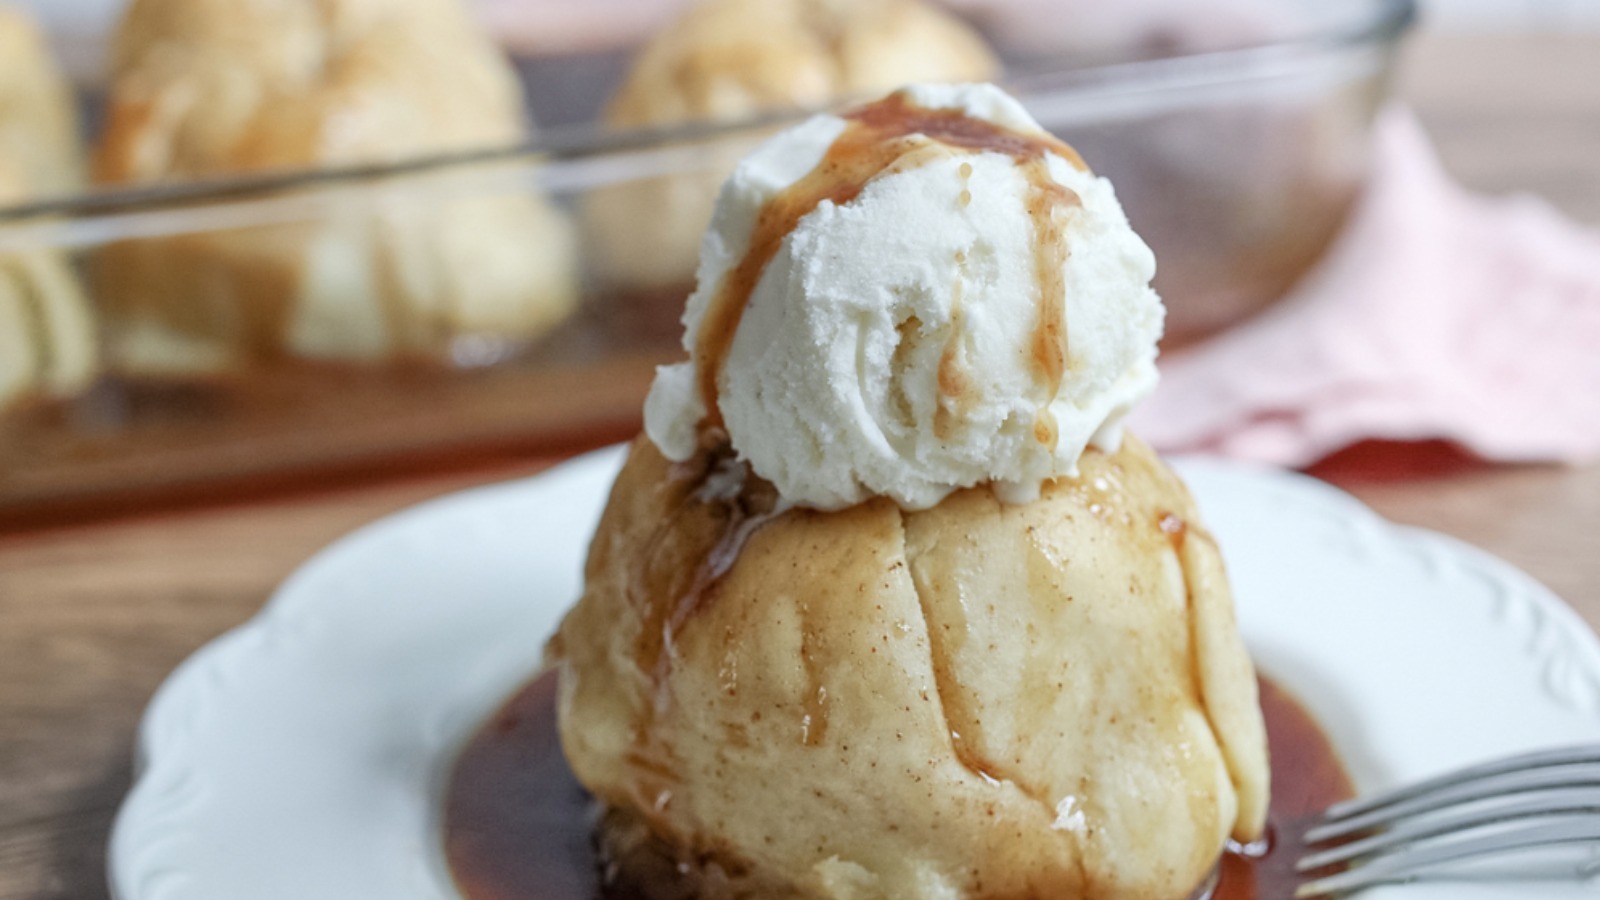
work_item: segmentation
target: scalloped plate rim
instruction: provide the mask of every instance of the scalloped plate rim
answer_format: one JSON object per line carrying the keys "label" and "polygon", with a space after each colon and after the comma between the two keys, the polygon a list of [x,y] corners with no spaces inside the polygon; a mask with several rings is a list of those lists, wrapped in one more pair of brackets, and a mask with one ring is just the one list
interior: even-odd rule
{"label": "scalloped plate rim", "polygon": [[[148,788],[184,754],[162,736],[163,724],[196,705],[200,680],[225,659],[257,652],[280,629],[292,623],[301,594],[314,594],[310,587],[336,571],[353,552],[409,529],[433,527],[452,516],[470,512],[486,501],[505,501],[509,492],[535,494],[559,489],[562,484],[603,472],[608,477],[621,463],[625,446],[615,445],[580,455],[526,478],[468,488],[416,504],[363,525],[323,547],[294,570],[250,619],[214,638],[182,662],[156,689],[142,716],[137,734],[134,783],[117,811],[108,848],[108,879],[113,898],[134,900],[137,892],[120,884],[119,875],[126,870],[125,854],[136,829],[151,825],[141,818],[141,789]],[[1533,605],[1579,658],[1580,668],[1600,686],[1600,640],[1576,611],[1530,575],[1483,550],[1461,540],[1426,529],[1390,522],[1344,491],[1309,476],[1261,465],[1207,457],[1179,457],[1171,461],[1185,479],[1248,476],[1297,496],[1398,543],[1430,544],[1514,587],[1518,596]]]}

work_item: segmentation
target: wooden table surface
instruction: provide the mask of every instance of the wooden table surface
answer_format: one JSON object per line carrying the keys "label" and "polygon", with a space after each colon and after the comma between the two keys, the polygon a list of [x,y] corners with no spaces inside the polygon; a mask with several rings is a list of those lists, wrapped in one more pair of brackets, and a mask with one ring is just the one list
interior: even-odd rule
{"label": "wooden table surface", "polygon": [[[471,485],[532,473],[550,462],[533,458],[452,474],[327,489],[85,525],[58,527],[0,536],[0,900],[105,897],[103,853],[115,808],[130,782],[134,733],[142,708],[161,679],[197,647],[252,615],[282,578],[323,544],[366,522],[424,499]],[[1466,183],[1491,190],[1528,189],[1545,195],[1579,220],[1600,224],[1600,37],[1426,37],[1413,46],[1401,88],[1433,131],[1446,164]],[[1458,535],[1522,566],[1563,595],[1593,626],[1600,624],[1600,467],[1483,467],[1431,451],[1381,457],[1418,471],[1376,478],[1369,459],[1345,458],[1321,469],[1389,517]]]}

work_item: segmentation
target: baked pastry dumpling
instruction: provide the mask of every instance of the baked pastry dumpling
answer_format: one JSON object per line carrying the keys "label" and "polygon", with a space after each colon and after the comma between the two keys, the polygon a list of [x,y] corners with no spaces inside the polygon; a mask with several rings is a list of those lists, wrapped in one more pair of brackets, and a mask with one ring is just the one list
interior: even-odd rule
{"label": "baked pastry dumpling", "polygon": [[[0,409],[31,392],[50,397],[69,395],[88,385],[97,370],[94,321],[86,299],[66,256],[44,249],[34,251],[0,251]],[[82,183],[74,98],[35,25],[19,12],[0,5],[0,208],[40,197],[66,195]]]}
{"label": "baked pastry dumpling", "polygon": [[770,140],[740,163],[722,190],[684,318],[687,361],[660,370],[645,408],[646,432],[626,460],[590,548],[584,592],[549,648],[559,664],[559,729],[569,765],[604,807],[597,836],[610,872],[645,897],[1046,898],[1053,900],[1178,900],[1202,884],[1231,839],[1248,842],[1262,835],[1270,792],[1265,728],[1220,553],[1181,481],[1120,422],[1154,384],[1162,304],[1149,285],[1155,260],[1128,224],[1111,186],[992,85],[918,85],[854,110],[816,117]]}
{"label": "baked pastry dumpling", "polygon": [[[562,737],[573,770],[612,812],[599,838],[610,857],[629,869],[649,871],[651,853],[692,865],[700,896],[1182,898],[1204,878],[1230,835],[1257,836],[1266,808],[1264,741],[1252,668],[1237,635],[1223,564],[1181,484],[1145,446],[1130,438],[1117,453],[1087,452],[1076,479],[1052,481],[1032,504],[1006,505],[987,486],[958,492],[927,511],[904,512],[884,497],[836,513],[793,509],[773,515],[771,490],[752,481],[742,493],[719,497],[706,491],[708,456],[692,466],[669,464],[647,440],[637,443],[619,479],[591,550],[584,598],[562,626]],[[769,515],[713,585],[702,582],[729,533]]]}
{"label": "baked pastry dumpling", "polygon": [[[658,128],[694,122],[735,121],[765,112],[818,107],[882,93],[912,82],[983,81],[997,76],[1000,64],[980,36],[962,21],[922,0],[701,0],[645,46],[604,113],[603,122],[610,129]],[[753,135],[708,150],[703,174],[666,176],[595,192],[585,207],[586,246],[602,276],[628,288],[678,286],[692,281],[701,235],[710,219],[718,185],[757,138]]]}
{"label": "baked pastry dumpling", "polygon": [[[384,186],[323,202],[308,221],[128,242],[108,249],[96,262],[102,292],[116,319],[112,338],[118,364],[135,372],[211,370],[281,355],[356,361],[447,353],[453,339],[467,336],[511,343],[537,337],[570,313],[576,298],[572,239],[562,215],[539,199],[440,177],[439,183]],[[124,184],[220,177],[235,173],[386,162],[518,142],[528,128],[511,68],[475,26],[460,0],[289,0],[243,4],[230,0],[134,0],[116,36],[107,126],[94,163],[101,183]]]}
{"label": "baked pastry dumpling", "polygon": [[[98,373],[95,319],[81,285],[67,258],[59,252],[43,249],[26,251],[0,251],[0,409],[31,394],[46,397],[68,397],[87,387]],[[0,208],[25,199],[21,181],[0,158]]]}

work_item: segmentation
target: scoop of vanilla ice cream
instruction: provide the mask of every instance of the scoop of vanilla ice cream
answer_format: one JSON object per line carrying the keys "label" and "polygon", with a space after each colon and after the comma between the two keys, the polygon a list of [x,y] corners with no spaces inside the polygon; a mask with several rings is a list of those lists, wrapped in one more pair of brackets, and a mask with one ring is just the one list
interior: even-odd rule
{"label": "scoop of vanilla ice cream", "polygon": [[[1072,475],[1087,444],[1115,450],[1123,416],[1157,381],[1155,358],[1165,312],[1151,286],[1155,258],[1128,223],[1109,182],[1052,153],[1045,160],[1048,176],[1082,200],[1063,215],[1066,366],[1056,390],[1029,357],[1041,319],[1042,282],[1027,172],[1006,152],[932,152],[910,140],[917,161],[888,167],[847,203],[824,201],[797,221],[751,292],[716,383],[717,401],[732,446],[789,503],[823,509],[844,508],[874,495],[886,495],[908,509],[929,508],[958,488],[992,481],[1007,500],[1026,502],[1051,478]],[[721,190],[713,222],[702,243],[699,284],[683,316],[690,361],[660,369],[645,408],[647,434],[667,458],[682,461],[694,454],[707,410],[698,390],[697,336],[718,289],[746,252],[765,204],[814,170],[849,123],[823,114],[771,139],[740,164]],[[910,86],[903,95],[919,108],[955,110],[1023,135],[1044,134],[1019,103],[992,85]],[[1042,411],[1054,419],[1054,430],[1037,427]]]}

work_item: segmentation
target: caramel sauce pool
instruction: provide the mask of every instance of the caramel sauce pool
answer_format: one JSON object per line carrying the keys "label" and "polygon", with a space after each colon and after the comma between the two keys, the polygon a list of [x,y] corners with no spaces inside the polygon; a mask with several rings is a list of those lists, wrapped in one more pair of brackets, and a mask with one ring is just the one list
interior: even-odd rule
{"label": "caramel sauce pool", "polygon": [[[603,894],[591,836],[591,814],[587,795],[573,777],[561,753],[556,727],[554,675],[547,675],[531,683],[502,707],[461,752],[449,783],[444,808],[444,837],[447,860],[458,887],[466,900],[596,900],[603,896],[627,900],[627,895]],[[1261,680],[1261,705],[1266,722],[1274,774],[1269,827],[1269,849],[1260,858],[1226,854],[1215,900],[1289,900],[1296,880],[1292,865],[1302,849],[1274,836],[1300,833],[1296,824],[1336,801],[1353,796],[1352,784],[1332,746],[1318,725],[1294,698],[1265,678]]]}
{"label": "caramel sauce pool", "polygon": [[[708,306],[694,346],[699,391],[706,410],[701,432],[713,433],[723,424],[718,403],[717,381],[754,288],[784,240],[804,216],[826,201],[842,205],[856,198],[873,178],[885,172],[908,170],[940,156],[992,152],[1010,156],[1023,171],[1029,185],[1026,207],[1034,225],[1039,321],[1028,353],[1039,381],[1039,411],[1034,437],[1054,449],[1057,425],[1045,407],[1059,390],[1067,363],[1064,268],[1068,254],[1061,211],[1080,205],[1080,198],[1049,175],[1046,157],[1054,153],[1082,171],[1087,169],[1074,149],[1050,134],[1021,134],[955,110],[921,108],[898,92],[885,99],[843,114],[847,126],[811,172],[770,199],[759,212],[746,253],[718,286]],[[971,201],[970,191],[962,190],[960,206]]]}

